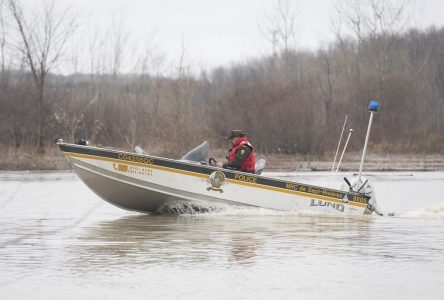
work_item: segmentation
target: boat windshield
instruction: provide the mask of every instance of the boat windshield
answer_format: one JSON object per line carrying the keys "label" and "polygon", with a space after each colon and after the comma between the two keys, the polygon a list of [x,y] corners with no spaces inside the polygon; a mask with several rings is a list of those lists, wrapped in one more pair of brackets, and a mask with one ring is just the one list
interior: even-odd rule
{"label": "boat windshield", "polygon": [[190,151],[182,157],[182,160],[189,161],[197,162],[201,162],[203,161],[207,162],[209,157],[209,143],[205,140],[203,143]]}

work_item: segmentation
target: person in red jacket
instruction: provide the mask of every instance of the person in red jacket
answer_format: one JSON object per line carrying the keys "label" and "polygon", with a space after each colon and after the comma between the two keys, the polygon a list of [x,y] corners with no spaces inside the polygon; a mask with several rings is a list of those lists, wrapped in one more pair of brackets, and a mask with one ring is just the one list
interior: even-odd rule
{"label": "person in red jacket", "polygon": [[217,162],[211,165],[223,168],[232,169],[244,172],[255,173],[255,159],[254,148],[248,140],[246,133],[240,130],[232,130],[229,137],[231,145],[231,147],[229,150],[226,163]]}

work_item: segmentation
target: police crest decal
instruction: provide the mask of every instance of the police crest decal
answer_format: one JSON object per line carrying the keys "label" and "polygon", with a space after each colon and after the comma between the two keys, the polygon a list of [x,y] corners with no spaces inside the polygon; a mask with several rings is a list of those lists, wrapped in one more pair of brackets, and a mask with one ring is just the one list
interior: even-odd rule
{"label": "police crest decal", "polygon": [[213,190],[214,191],[218,191],[221,193],[223,193],[221,186],[225,184],[225,175],[223,172],[219,171],[214,171],[216,172],[211,173],[208,179],[208,181],[211,185],[211,186],[207,188],[207,191]]}

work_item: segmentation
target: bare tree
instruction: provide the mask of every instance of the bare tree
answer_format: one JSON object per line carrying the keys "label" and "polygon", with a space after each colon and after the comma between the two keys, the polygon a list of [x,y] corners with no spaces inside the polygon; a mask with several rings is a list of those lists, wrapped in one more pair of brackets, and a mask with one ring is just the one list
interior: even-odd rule
{"label": "bare tree", "polygon": [[318,59],[321,63],[320,71],[318,75],[318,78],[320,89],[322,95],[325,114],[325,118],[322,119],[322,121],[329,125],[330,118],[332,110],[333,98],[333,91],[335,84],[335,78],[333,72],[333,61],[331,48],[324,51],[319,51],[318,55]]}
{"label": "bare tree", "polygon": [[296,38],[297,30],[296,26],[297,18],[302,11],[302,6],[300,1],[284,0],[275,0],[271,13],[267,14],[264,19],[266,23],[262,24],[259,24],[259,29],[262,33],[263,37],[271,44],[272,48],[273,54],[282,53],[286,56],[296,45]]}
{"label": "bare tree", "polygon": [[335,9],[336,11],[336,17],[334,27],[336,37],[340,44],[344,47],[344,30],[344,25],[346,28],[346,34],[353,37],[353,39],[356,44],[356,49],[354,57],[355,58],[356,74],[355,78],[359,88],[361,85],[361,69],[362,43],[365,37],[364,26],[364,11],[362,0],[343,0],[336,3]]}
{"label": "bare tree", "polygon": [[177,69],[177,77],[174,88],[175,92],[174,94],[175,104],[175,108],[173,113],[173,117],[175,122],[175,128],[176,152],[176,156],[179,157],[181,151],[182,143],[181,139],[184,123],[184,118],[186,111],[184,105],[185,98],[183,92],[183,81],[186,80],[185,75],[186,70],[185,61],[186,48],[185,48],[183,35],[182,37],[181,50],[178,64]]}
{"label": "bare tree", "polygon": [[129,39],[129,33],[125,29],[124,16],[122,14],[117,17],[114,17],[110,35],[112,55],[112,60],[111,64],[112,68],[111,73],[115,76],[122,71],[121,69],[124,63],[125,53],[126,49],[126,45]]}
{"label": "bare tree", "polygon": [[[389,36],[394,33],[403,29],[406,22],[406,12],[411,0],[343,0],[336,3],[336,13],[335,28],[337,40],[343,45],[344,36],[343,26],[347,26],[345,33],[352,37],[356,44],[356,78],[360,87],[362,80],[362,63],[364,52],[371,54],[370,58],[375,66],[378,78],[378,90],[374,96],[380,96],[384,77],[387,71],[387,65],[388,55],[392,45]],[[366,42],[366,48],[364,51],[364,39]]]}
{"label": "bare tree", "polygon": [[20,38],[20,42],[15,46],[25,58],[25,61],[31,71],[37,91],[37,95],[36,99],[38,115],[37,138],[37,142],[39,153],[43,153],[43,137],[45,93],[45,89],[46,77],[60,59],[63,53],[65,45],[78,26],[77,19],[72,13],[71,7],[59,8],[54,0],[42,1],[41,3],[43,12],[34,16],[29,18],[25,16],[21,3],[17,0],[8,0],[8,6],[13,18],[15,21]]}
{"label": "bare tree", "polygon": [[171,102],[172,106],[170,111],[173,125],[172,131],[173,133],[175,144],[175,154],[177,158],[183,151],[184,143],[183,135],[184,136],[188,135],[190,116],[191,118],[190,109],[191,111],[190,102],[192,94],[192,80],[189,74],[190,65],[186,64],[186,54],[187,50],[184,42],[184,38],[182,35],[181,48],[178,61],[175,67],[176,77],[171,90]]}
{"label": "bare tree", "polygon": [[364,37],[379,35],[385,35],[402,30],[407,22],[407,11],[412,0],[342,0],[335,3],[336,19],[332,20],[334,21],[335,32],[339,38],[343,38],[342,33],[344,24],[347,28],[346,33],[354,37],[354,39],[361,43]]}
{"label": "bare tree", "polygon": [[0,3],[0,57],[1,61],[0,62],[2,75],[4,75],[6,71],[6,31],[7,33],[6,26],[4,12],[4,0],[1,0]]}
{"label": "bare tree", "polygon": [[406,11],[410,2],[409,0],[387,0],[383,1],[369,0],[369,4],[371,15],[368,20],[370,31],[370,36],[373,40],[372,51],[376,67],[378,82],[376,97],[380,97],[383,89],[383,83],[388,72],[388,64],[390,52],[394,45],[389,36],[397,31],[401,31],[406,23]]}

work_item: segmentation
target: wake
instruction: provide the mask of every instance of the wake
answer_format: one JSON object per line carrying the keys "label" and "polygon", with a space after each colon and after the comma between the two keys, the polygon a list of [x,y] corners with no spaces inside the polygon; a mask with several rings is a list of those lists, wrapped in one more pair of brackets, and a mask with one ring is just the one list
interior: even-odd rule
{"label": "wake", "polygon": [[216,204],[203,202],[182,200],[175,200],[166,203],[155,212],[161,214],[184,215],[219,216],[291,216],[314,215],[318,216],[322,214],[308,210],[294,211],[283,211],[258,207],[223,204],[219,203]]}
{"label": "wake", "polygon": [[[181,215],[185,216],[189,215],[212,216],[308,216],[312,215],[314,216],[327,215],[307,210],[293,211],[282,211],[258,207],[248,206],[241,206],[217,203],[219,204],[194,201],[180,200],[168,202],[158,209],[157,214],[176,215]],[[392,216],[403,218],[439,219],[444,219],[444,203],[440,203],[402,213],[396,213]],[[390,214],[384,213],[384,216],[390,216]],[[379,217],[374,214],[369,217]],[[361,216],[366,218],[369,216]],[[338,217],[338,215],[333,216]]]}
{"label": "wake", "polygon": [[444,219],[444,203],[437,203],[439,204],[430,205],[423,208],[418,209],[410,211],[407,212],[399,215],[401,217],[417,218],[432,219]]}

